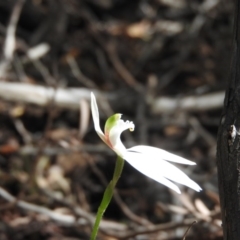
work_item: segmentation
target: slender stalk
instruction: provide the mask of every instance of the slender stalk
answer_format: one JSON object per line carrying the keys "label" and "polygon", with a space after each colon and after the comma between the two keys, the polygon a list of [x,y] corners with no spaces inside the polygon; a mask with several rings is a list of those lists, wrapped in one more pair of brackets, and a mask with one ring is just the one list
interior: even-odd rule
{"label": "slender stalk", "polygon": [[121,175],[124,164],[124,160],[119,156],[118,156],[114,171],[113,177],[109,184],[108,185],[104,193],[100,206],[99,206],[95,221],[91,235],[91,236],[90,240],[95,240],[97,236],[98,231],[101,219],[102,219],[103,215],[109,204],[112,198],[114,191],[115,185],[116,187],[117,182]]}

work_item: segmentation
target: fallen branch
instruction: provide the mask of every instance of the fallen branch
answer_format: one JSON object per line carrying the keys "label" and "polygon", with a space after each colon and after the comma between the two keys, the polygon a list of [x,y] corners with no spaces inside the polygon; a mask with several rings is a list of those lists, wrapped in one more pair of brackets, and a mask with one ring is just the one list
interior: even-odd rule
{"label": "fallen branch", "polygon": [[80,100],[85,99],[89,100],[90,94],[90,90],[83,88],[70,88],[66,89],[60,88],[55,89],[52,87],[46,87],[38,85],[34,85],[23,83],[12,83],[0,82],[0,97],[6,100],[26,103],[30,103],[35,104],[41,106],[47,106],[51,103],[58,107],[70,109],[74,109],[79,110],[79,104]]}
{"label": "fallen branch", "polygon": [[[56,212],[45,207],[39,206],[35,204],[29,203],[25,201],[19,200],[9,193],[4,189],[0,186],[0,197],[11,203],[13,203],[18,207],[24,210],[42,214],[57,222],[59,224],[66,226],[75,226],[92,225],[95,217],[89,213],[85,211],[79,207],[74,208],[74,211],[75,215],[66,215],[59,213]],[[124,231],[126,230],[126,226],[122,224],[112,222],[103,220],[100,225],[101,230],[103,231],[107,231],[111,230],[116,231]]]}
{"label": "fallen branch", "polygon": [[[79,110],[79,103],[81,99],[89,100],[91,90],[86,88],[58,88],[46,87],[37,85],[33,85],[24,83],[16,83],[0,82],[0,98],[4,99],[4,100],[35,104],[41,106],[46,106],[51,103],[57,107],[71,109]],[[160,97],[154,100],[150,104],[150,108],[153,114],[170,113],[178,111],[190,111],[188,112],[204,111],[222,108],[224,96],[224,92],[219,92],[215,93],[211,93],[199,96],[191,96],[180,98]],[[111,94],[102,93],[102,94],[98,91],[94,91],[98,99],[102,96],[106,96],[109,100]]]}
{"label": "fallen branch", "polygon": [[223,107],[224,96],[224,92],[218,92],[214,93],[211,93],[199,96],[189,96],[181,98],[160,97],[153,101],[151,106],[151,110],[153,114],[169,113],[179,111],[187,111],[191,112],[204,111],[216,109],[219,109]]}

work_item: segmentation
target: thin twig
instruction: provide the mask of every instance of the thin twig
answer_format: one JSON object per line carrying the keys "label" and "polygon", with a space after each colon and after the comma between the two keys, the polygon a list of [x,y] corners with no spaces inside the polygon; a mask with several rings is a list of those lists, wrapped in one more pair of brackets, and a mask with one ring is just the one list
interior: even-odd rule
{"label": "thin twig", "polygon": [[93,81],[83,74],[74,57],[72,56],[68,56],[66,59],[71,69],[73,74],[77,80],[87,87],[90,88],[96,88],[96,84]]}
{"label": "thin twig", "polygon": [[197,221],[193,221],[192,223],[187,229],[183,237],[183,240],[185,240],[188,233],[192,226],[197,223]]}
{"label": "thin twig", "polygon": [[17,25],[20,15],[23,6],[25,2],[25,0],[18,0],[15,5],[12,12],[9,24],[7,28],[6,34],[6,38],[5,40],[3,54],[4,52],[4,59],[1,61],[0,66],[0,77],[4,77],[7,70],[13,58],[16,42],[16,35],[15,37]]}
{"label": "thin twig", "polygon": [[157,225],[151,226],[147,227],[149,228],[143,227],[138,227],[135,231],[127,232],[119,234],[119,239],[123,239],[121,240],[132,238],[138,235],[148,234],[157,232],[162,231],[167,231],[181,227],[188,226],[197,219],[188,218],[190,219],[186,219],[180,222],[171,222]]}

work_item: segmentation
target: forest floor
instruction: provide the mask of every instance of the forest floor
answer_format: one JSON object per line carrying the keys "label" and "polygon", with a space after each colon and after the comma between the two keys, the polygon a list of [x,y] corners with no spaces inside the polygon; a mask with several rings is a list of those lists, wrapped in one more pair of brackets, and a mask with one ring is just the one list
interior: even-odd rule
{"label": "forest floor", "polygon": [[116,156],[99,138],[94,129],[89,106],[90,92],[94,91],[98,102],[102,128],[107,118],[114,113],[122,113],[124,119],[135,122],[135,132],[123,132],[122,140],[127,147],[143,144],[161,148],[196,162],[196,166],[178,166],[204,189],[199,193],[181,186],[182,195],[178,195],[164,186],[144,176],[126,163],[112,202],[104,215],[98,239],[107,240],[127,239],[134,240],[182,240],[215,240],[222,239],[220,208],[218,193],[216,159],[216,140],[230,64],[233,15],[233,2],[221,0],[133,0],[48,0],[0,0],[0,43],[2,51],[0,64],[0,240],[89,240],[92,224],[106,185],[112,177]]}

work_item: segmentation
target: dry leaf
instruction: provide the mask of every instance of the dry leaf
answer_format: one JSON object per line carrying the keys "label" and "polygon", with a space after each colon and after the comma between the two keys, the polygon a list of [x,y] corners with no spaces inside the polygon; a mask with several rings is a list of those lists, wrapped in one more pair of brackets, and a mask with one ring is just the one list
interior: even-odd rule
{"label": "dry leaf", "polygon": [[144,39],[149,38],[150,34],[151,35],[150,31],[151,25],[151,23],[145,20],[143,21],[129,25],[126,30],[127,35],[132,38],[139,38]]}
{"label": "dry leaf", "polygon": [[11,116],[17,118],[15,117],[20,117],[24,114],[25,110],[25,107],[20,105],[19,105],[17,106],[16,106],[9,111],[11,112],[9,112]]}

